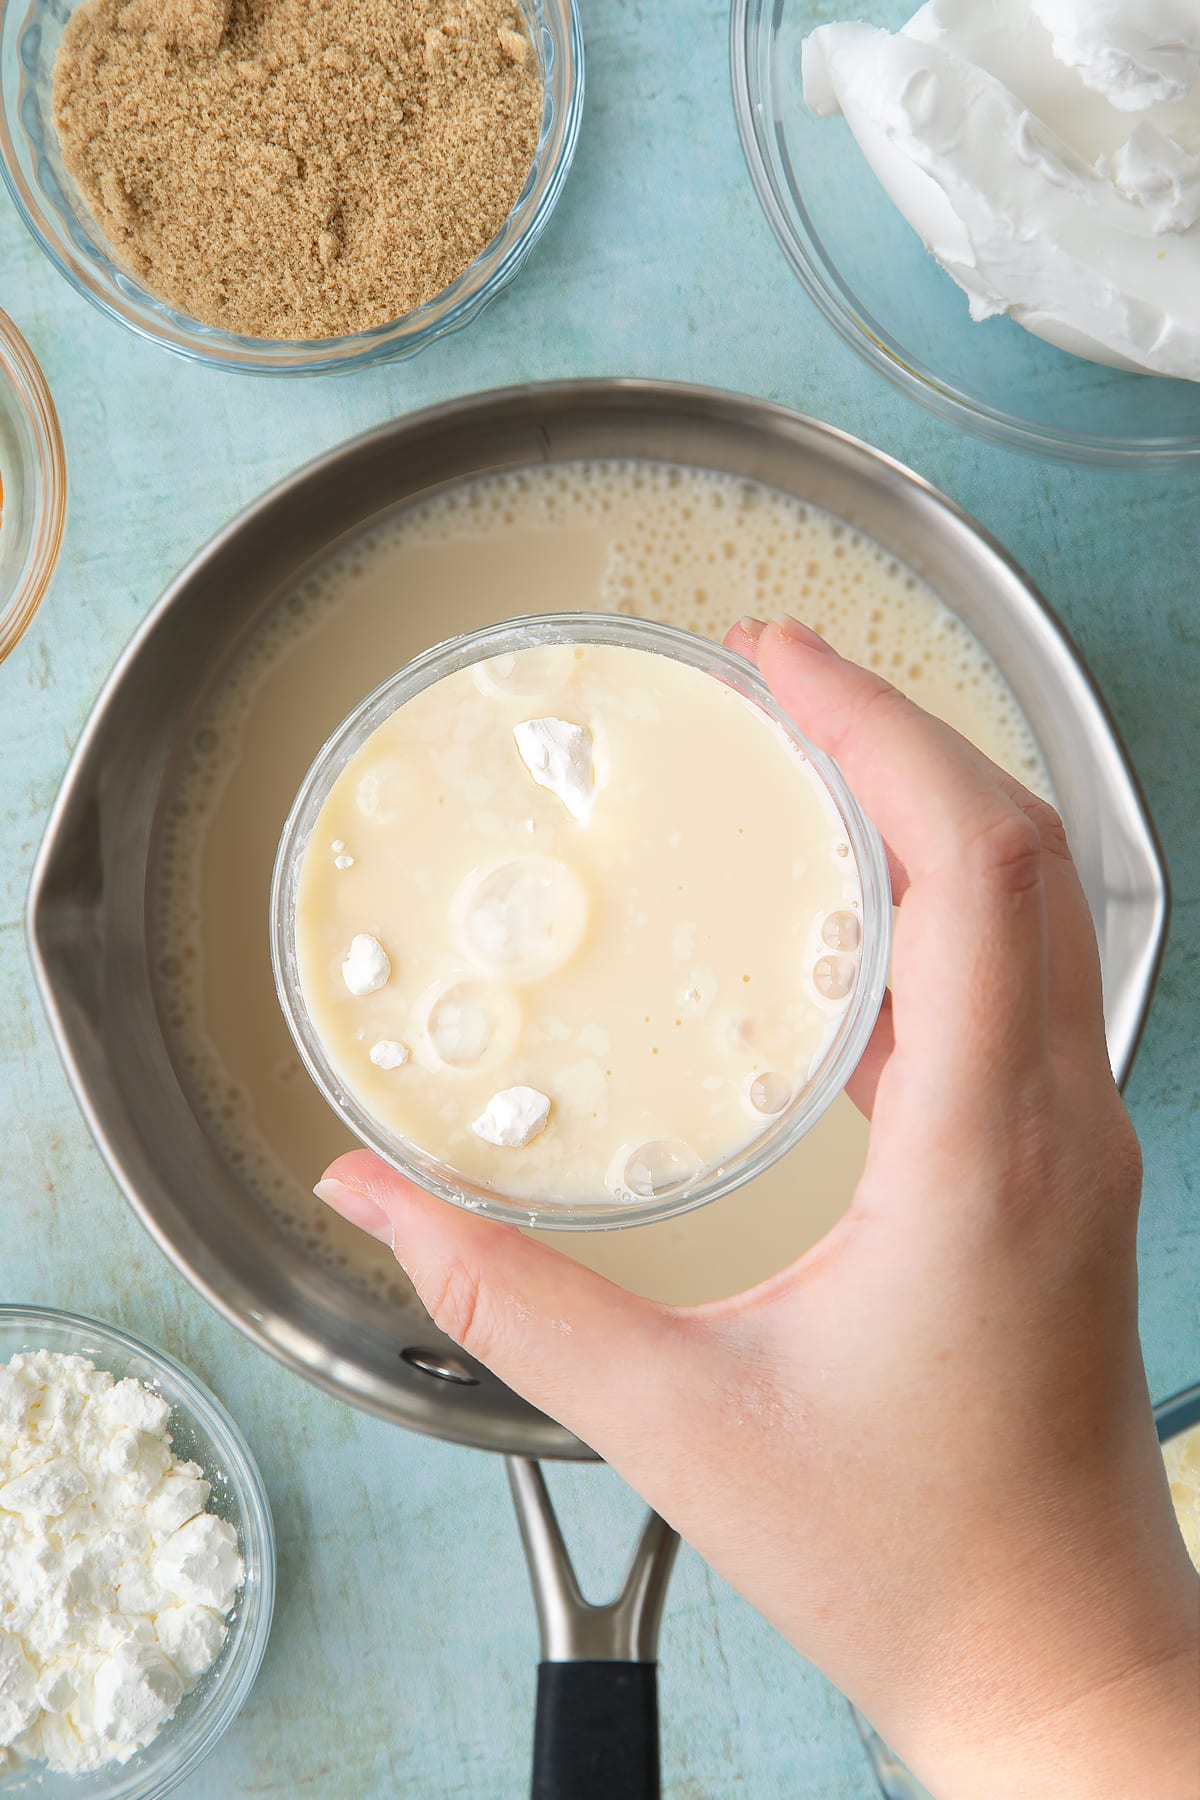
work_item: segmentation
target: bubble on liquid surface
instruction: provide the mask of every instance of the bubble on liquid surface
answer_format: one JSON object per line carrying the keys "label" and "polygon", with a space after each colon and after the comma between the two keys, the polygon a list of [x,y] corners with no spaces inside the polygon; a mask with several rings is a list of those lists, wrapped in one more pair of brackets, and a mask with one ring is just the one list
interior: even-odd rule
{"label": "bubble on liquid surface", "polygon": [[767,1116],[776,1116],[784,1110],[792,1097],[792,1087],[787,1077],[776,1071],[767,1071],[752,1079],[748,1092],[750,1104],[757,1113]]}
{"label": "bubble on liquid surface", "polygon": [[457,979],[439,984],[425,996],[418,1010],[424,1014],[424,1040],[436,1063],[457,1070],[473,1070],[499,1059],[514,1047],[520,1032],[520,1010],[514,995],[500,984],[468,979]]}
{"label": "bubble on liquid surface", "polygon": [[358,810],[362,816],[382,824],[392,822],[401,816],[409,803],[412,790],[412,775],[399,760],[389,759],[377,763],[362,774],[356,785],[355,799]]}
{"label": "bubble on liquid surface", "polygon": [[484,973],[515,981],[531,981],[544,977],[566,963],[580,943],[588,921],[588,896],[580,879],[565,863],[549,857],[531,854],[472,872],[461,884],[452,903],[452,914],[464,954]]}
{"label": "bubble on liquid surface", "polygon": [[846,955],[831,955],[819,958],[813,970],[813,981],[819,993],[829,999],[840,999],[849,994],[855,982],[857,967],[855,959]]}
{"label": "bubble on liquid surface", "polygon": [[859,918],[851,911],[841,910],[828,915],[823,923],[821,934],[823,942],[832,949],[842,951],[852,951],[857,949],[861,941],[861,926]]}
{"label": "bubble on liquid surface", "polygon": [[634,1198],[647,1199],[661,1197],[679,1189],[695,1179],[701,1171],[700,1158],[684,1140],[667,1138],[647,1141],[632,1151],[625,1159],[622,1171],[622,1184]]}
{"label": "bubble on liquid surface", "polygon": [[474,666],[473,677],[477,689],[487,697],[528,702],[550,696],[561,688],[570,675],[575,661],[574,647],[570,645],[532,646],[516,652],[506,652]]}

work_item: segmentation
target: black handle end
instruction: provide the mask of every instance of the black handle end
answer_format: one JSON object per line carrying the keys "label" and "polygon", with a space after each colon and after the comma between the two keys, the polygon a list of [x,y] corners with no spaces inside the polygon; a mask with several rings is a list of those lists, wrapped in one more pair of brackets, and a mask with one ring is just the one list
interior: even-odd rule
{"label": "black handle end", "polygon": [[591,1662],[542,1662],[539,1669],[531,1800],[660,1800],[657,1670],[655,1663]]}

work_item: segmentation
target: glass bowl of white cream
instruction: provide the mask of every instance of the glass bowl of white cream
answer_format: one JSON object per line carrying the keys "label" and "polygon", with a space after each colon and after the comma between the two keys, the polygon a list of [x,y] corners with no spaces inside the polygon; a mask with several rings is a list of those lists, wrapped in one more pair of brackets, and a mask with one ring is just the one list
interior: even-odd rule
{"label": "glass bowl of white cream", "polygon": [[437,1196],[514,1224],[596,1230],[671,1217],[732,1191],[784,1156],[841,1092],[870,1038],[886,984],[892,910],[884,847],[833,763],[800,736],[748,662],[673,626],[579,612],[521,620],[469,634],[421,655],[364,701],[321,750],[299,792],[280,841],[271,896],[272,961],[281,1006],[304,1063],[326,1099],[360,1141]]}
{"label": "glass bowl of white cream", "polygon": [[[154,1737],[124,1761],[110,1760],[93,1769],[74,1772],[52,1768],[45,1759],[0,1751],[0,1798],[35,1797],[39,1800],[159,1800],[195,1771],[229,1729],[249,1696],[265,1653],[274,1607],[276,1565],[274,1532],[268,1498],[259,1470],[238,1426],[211,1392],[179,1362],[112,1325],[49,1307],[0,1304],[0,1373],[17,1354],[48,1351],[58,1356],[84,1358],[119,1382],[131,1378],[171,1405],[167,1426],[175,1459],[199,1464],[210,1490],[204,1509],[233,1526],[244,1573],[226,1620],[226,1634],[211,1666],[192,1683]],[[0,1592],[0,1629],[5,1623],[5,1599]],[[0,1404],[0,1429],[5,1429],[5,1408]]]}
{"label": "glass bowl of white cream", "polygon": [[[800,0],[732,0],[731,79],[740,134],[756,195],[794,272],[827,320],[866,362],[942,418],[989,438],[1057,457],[1100,463],[1170,464],[1200,458],[1200,381],[1107,366],[1055,346],[1098,332],[1105,355],[1200,370],[1200,303],[1186,270],[1200,267],[1200,78],[1200,25],[1194,57],[1185,44],[1170,65],[1137,79],[1138,41],[1155,36],[1147,0],[1130,0],[1115,32],[1130,53],[1114,75],[1107,10],[1078,0],[1007,0],[997,9],[944,0],[922,9],[915,36],[897,35],[918,10],[912,0],[871,0],[864,25],[826,30],[803,70],[805,41],[832,19],[861,20],[863,11]],[[1037,298],[1024,308],[1032,330],[1008,316],[971,317],[967,296],[913,228],[917,223],[975,293],[976,312],[987,313],[999,286]],[[1100,272],[1081,312],[1082,267]],[[844,116],[817,116],[812,105],[837,106],[836,85]]]}

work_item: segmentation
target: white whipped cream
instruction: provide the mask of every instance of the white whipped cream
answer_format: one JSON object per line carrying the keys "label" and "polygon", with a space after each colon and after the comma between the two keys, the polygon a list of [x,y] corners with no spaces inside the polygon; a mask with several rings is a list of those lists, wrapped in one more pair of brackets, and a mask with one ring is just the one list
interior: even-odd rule
{"label": "white whipped cream", "polygon": [[1190,231],[1200,217],[1200,154],[1186,149],[1176,140],[1165,136],[1152,125],[1144,122],[1135,127],[1128,140],[1113,153],[1107,166],[1116,192],[1145,209],[1148,221],[1156,234]]}
{"label": "white whipped cream", "polygon": [[75,1774],[126,1760],[156,1736],[222,1649],[244,1570],[233,1527],[204,1511],[211,1491],[198,1464],[176,1460],[167,1428],[171,1408],[162,1397],[130,1377],[118,1382],[82,1357],[41,1351],[17,1354],[0,1371],[0,1770],[16,1759],[45,1760],[55,1770]]}
{"label": "white whipped cream", "polygon": [[375,1042],[368,1053],[371,1063],[383,1070],[394,1070],[404,1065],[409,1059],[409,1049],[399,1040],[384,1040]]}
{"label": "white whipped cream", "polygon": [[378,940],[369,933],[358,933],[352,938],[347,955],[342,964],[342,975],[346,987],[353,996],[362,997],[379,990],[388,982],[391,972],[390,959]]}
{"label": "white whipped cream", "polygon": [[546,1095],[528,1086],[518,1085],[500,1091],[492,1096],[483,1112],[471,1125],[476,1136],[497,1147],[522,1148],[543,1131],[549,1118],[551,1103]]}
{"label": "white whipped cream", "polygon": [[[805,101],[820,116],[841,112],[886,192],[969,299],[973,319],[1007,313],[1032,333],[1073,354],[1121,367],[1200,381],[1200,88],[1200,20],[1172,0],[1002,0],[983,8],[968,0],[930,0],[898,34],[852,23],[819,27],[803,44]],[[1138,69],[1169,85],[1152,96]]]}
{"label": "white whipped cream", "polygon": [[1200,9],[1190,0],[1091,0],[1032,0],[1032,13],[1050,33],[1054,57],[1065,66],[1077,70],[1084,85],[1106,96],[1119,110],[1134,111],[1186,97],[1200,72]]}
{"label": "white whipped cream", "polygon": [[514,728],[513,735],[521,758],[536,784],[554,794],[578,823],[586,825],[590,819],[596,796],[592,733],[585,727],[559,718],[545,717],[518,723]]}

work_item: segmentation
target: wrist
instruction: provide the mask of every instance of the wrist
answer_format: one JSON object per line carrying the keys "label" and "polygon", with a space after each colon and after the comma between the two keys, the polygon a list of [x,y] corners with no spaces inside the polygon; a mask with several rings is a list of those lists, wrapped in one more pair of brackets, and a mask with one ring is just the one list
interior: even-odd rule
{"label": "wrist", "polygon": [[941,1800],[1200,1800],[1200,1581],[1176,1524],[1157,1442],[1151,1437],[1142,1455],[1114,1456],[1106,1445],[1085,1464],[1078,1457],[1058,1467],[1048,1493],[1032,1490],[1020,1505],[1016,1481],[1010,1484],[1008,1506],[985,1521],[965,1517],[958,1539],[944,1542],[943,1566],[955,1576],[933,1585],[915,1612],[899,1666],[893,1664],[877,1712],[863,1705],[885,1737]]}
{"label": "wrist", "polygon": [[[1165,1649],[1153,1662],[1115,1673],[1110,1680],[1045,1710],[1030,1694],[1030,1717],[1002,1728],[977,1731],[933,1726],[906,1749],[912,1767],[939,1800],[1046,1800],[1200,1800],[1200,1720],[1196,1697],[1200,1689],[1200,1624],[1188,1640]],[[1196,1614],[1200,1622],[1200,1585],[1195,1592]]]}

